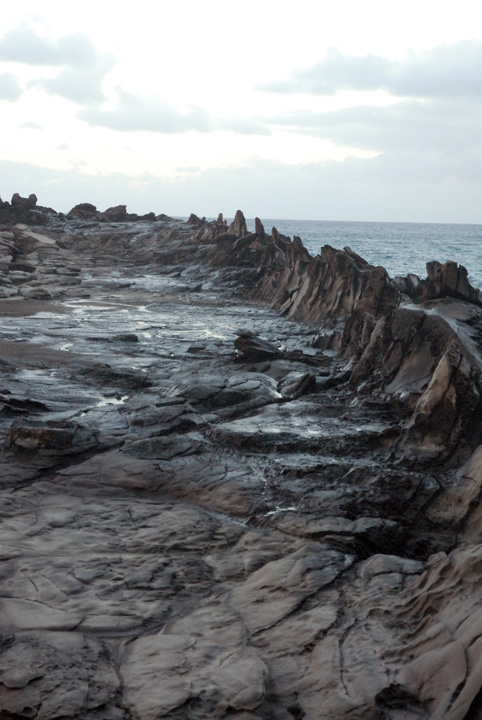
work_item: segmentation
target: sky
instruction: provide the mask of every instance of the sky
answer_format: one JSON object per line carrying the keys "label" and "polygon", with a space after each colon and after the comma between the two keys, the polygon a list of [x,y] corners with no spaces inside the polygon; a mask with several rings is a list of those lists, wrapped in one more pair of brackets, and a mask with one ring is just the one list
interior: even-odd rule
{"label": "sky", "polygon": [[232,217],[239,207],[248,218],[482,223],[482,27],[478,0],[382,0],[297,0],[296,4],[270,0],[140,0],[127,4],[87,0],[77,3],[23,0],[0,8],[0,198],[10,200],[13,193],[37,194],[39,204],[65,212],[79,202],[89,202],[101,209],[125,203],[129,212],[165,214]]}

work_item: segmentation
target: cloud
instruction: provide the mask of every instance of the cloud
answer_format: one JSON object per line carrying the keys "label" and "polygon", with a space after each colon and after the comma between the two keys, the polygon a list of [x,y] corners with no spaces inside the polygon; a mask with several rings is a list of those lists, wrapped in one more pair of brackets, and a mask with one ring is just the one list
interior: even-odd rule
{"label": "cloud", "polygon": [[264,122],[253,118],[245,117],[234,117],[216,120],[214,123],[214,128],[220,130],[225,130],[230,131],[236,134],[251,135],[269,135],[271,131]]}
{"label": "cloud", "polygon": [[378,88],[390,70],[390,63],[387,59],[373,55],[362,57],[351,56],[345,55],[335,48],[329,48],[324,60],[307,69],[295,71],[290,79],[259,85],[257,90],[290,94],[295,93],[301,93],[321,95],[333,95],[341,90],[352,89],[365,90]]}
{"label": "cloud", "polygon": [[22,23],[6,33],[0,41],[0,60],[39,66],[60,66],[67,65],[75,67],[91,67],[97,65],[99,53],[88,36],[82,33],[77,33],[66,35],[56,40],[40,36],[35,29],[26,24]]}
{"label": "cloud", "polygon": [[176,168],[176,172],[177,171],[181,173],[196,173],[201,171],[201,168],[198,166],[180,166]]}
{"label": "cloud", "polygon": [[24,129],[43,130],[44,129],[39,123],[31,121],[23,123],[19,126],[22,129]]}
{"label": "cloud", "polygon": [[65,99],[81,104],[87,104],[105,101],[105,96],[102,87],[102,83],[105,76],[112,68],[111,61],[106,62],[101,62],[96,66],[84,68],[80,67],[67,67],[60,71],[58,75],[52,78],[41,78],[30,81],[29,87],[35,87],[43,89],[46,93],[59,95]]}
{"label": "cloud", "polygon": [[12,102],[17,101],[21,96],[23,91],[18,80],[13,74],[7,73],[0,74],[0,100],[6,100]]}
{"label": "cloud", "polygon": [[25,64],[40,67],[61,67],[60,71],[54,78],[37,78],[29,82],[29,87],[38,87],[49,93],[59,95],[64,98],[79,103],[102,102],[105,98],[102,88],[103,77],[114,68],[115,60],[113,54],[97,50],[87,35],[79,32],[63,36],[56,40],[40,36],[35,29],[25,24],[21,24],[5,34],[0,41],[0,60]]}
{"label": "cloud", "polygon": [[99,106],[93,106],[85,108],[78,113],[78,117],[90,125],[103,127],[123,132],[140,131],[167,133],[181,133],[193,130],[200,132],[208,132],[212,129],[208,112],[202,108],[195,106],[188,107],[185,112],[181,112],[162,100],[151,98],[139,97],[118,88],[118,97],[117,104],[111,107],[104,108]]}
{"label": "cloud", "polygon": [[270,130],[263,121],[247,117],[240,117],[211,119],[207,110],[197,106],[189,106],[182,112],[160,98],[136,96],[117,87],[117,100],[114,105],[108,106],[92,105],[81,110],[78,114],[79,118],[92,126],[98,126],[122,132],[143,131],[169,134],[193,131],[202,132],[229,131],[236,134],[255,135],[270,135]]}
{"label": "cloud", "polygon": [[482,40],[474,39],[443,45],[417,53],[412,52],[400,60],[392,60],[371,54],[360,57],[345,54],[334,48],[330,48],[323,60],[311,67],[294,72],[288,80],[276,81],[258,86],[258,90],[288,94],[301,93],[316,95],[333,95],[342,90],[368,91],[382,90],[398,97],[437,98],[451,98],[482,95]]}
{"label": "cloud", "polygon": [[77,167],[67,172],[28,164],[0,161],[0,195],[10,197],[15,191],[26,197],[33,192],[38,196],[40,205],[46,205],[65,212],[79,202],[90,202],[102,209],[119,204],[127,204],[130,212],[144,213],[150,211],[176,216],[188,216],[192,211],[201,216],[216,217],[220,211],[227,217],[232,217],[239,206],[247,217],[364,220],[426,222],[464,222],[481,223],[482,151],[473,155],[470,166],[466,157],[460,166],[455,158],[448,166],[445,158],[435,152],[422,156],[419,152],[383,154],[372,159],[349,158],[344,161],[293,165],[254,157],[241,167],[213,168],[195,173],[187,173],[178,179],[161,179],[151,174],[133,176],[123,173],[87,174]]}
{"label": "cloud", "polygon": [[346,108],[327,112],[298,111],[275,115],[268,122],[273,126],[284,128],[296,133],[331,139],[336,144],[378,152],[403,151],[419,151],[422,155],[430,150],[439,150],[445,154],[470,150],[480,145],[480,128],[482,124],[482,109],[477,102],[466,101],[455,103],[443,100],[429,101],[405,101],[386,107],[363,106]]}

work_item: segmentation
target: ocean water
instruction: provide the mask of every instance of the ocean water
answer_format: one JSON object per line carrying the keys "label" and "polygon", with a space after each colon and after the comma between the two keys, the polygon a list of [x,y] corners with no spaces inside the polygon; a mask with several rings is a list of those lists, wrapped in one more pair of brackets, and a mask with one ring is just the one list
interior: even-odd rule
{"label": "ocean water", "polygon": [[[382,265],[391,276],[414,273],[422,278],[426,277],[426,262],[436,260],[442,263],[448,260],[456,261],[467,268],[470,281],[477,287],[482,288],[482,225],[461,224],[405,223],[285,220],[267,219],[262,218],[263,224],[268,233],[274,225],[283,234],[291,237],[298,235],[312,255],[317,255],[323,245],[328,244],[338,249],[343,249],[346,245],[373,265]],[[249,230],[254,230],[254,220],[247,219]]]}

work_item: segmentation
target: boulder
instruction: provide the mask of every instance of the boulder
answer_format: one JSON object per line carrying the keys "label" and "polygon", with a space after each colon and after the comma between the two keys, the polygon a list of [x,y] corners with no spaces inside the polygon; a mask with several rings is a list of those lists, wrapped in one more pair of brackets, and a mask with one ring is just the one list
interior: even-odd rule
{"label": "boulder", "polygon": [[22,198],[17,192],[12,196],[11,203],[12,207],[17,211],[21,212],[25,212],[31,210],[36,206],[37,202],[37,196],[34,194],[30,194],[28,198]]}
{"label": "boulder", "polygon": [[82,203],[73,207],[67,214],[67,218],[70,219],[91,220],[96,219],[99,215],[97,208],[93,205],[89,203]]}
{"label": "boulder", "polygon": [[121,222],[127,219],[126,205],[120,205],[111,207],[101,213],[103,219],[110,222]]}

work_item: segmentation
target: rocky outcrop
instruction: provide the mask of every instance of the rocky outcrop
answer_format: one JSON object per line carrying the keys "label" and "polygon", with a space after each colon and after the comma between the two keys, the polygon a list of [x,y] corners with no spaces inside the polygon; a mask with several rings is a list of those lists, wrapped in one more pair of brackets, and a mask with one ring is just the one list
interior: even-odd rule
{"label": "rocky outcrop", "polygon": [[37,196],[31,193],[27,198],[23,197],[18,193],[14,193],[10,202],[0,200],[0,225],[7,226],[18,222],[25,223],[32,223],[38,225],[42,225],[50,222],[58,214],[53,209],[39,206],[37,206]]}
{"label": "rocky outcrop", "polygon": [[11,201],[11,205],[13,209],[17,212],[21,212],[23,213],[27,212],[35,207],[37,203],[37,196],[34,194],[30,194],[28,198],[23,198],[16,192],[12,197]]}
{"label": "rocky outcrop", "polygon": [[77,264],[78,258],[73,259],[65,248],[61,247],[56,238],[30,229],[27,225],[19,223],[7,231],[0,231],[0,298],[9,298],[20,297],[41,300],[45,300],[64,296],[67,288],[80,284],[80,268]]}
{"label": "rocky outcrop", "polygon": [[241,238],[248,234],[247,226],[246,221],[244,215],[241,210],[237,210],[235,217],[233,221],[228,228],[228,232],[233,234],[237,237]]}
{"label": "rocky outcrop", "polygon": [[[258,218],[252,233],[240,211],[229,229],[221,215],[214,223],[192,217],[187,224],[164,216],[133,218],[122,205],[101,213],[91,206],[67,218],[51,214],[47,228],[13,222],[0,232],[0,376],[0,507],[0,617],[0,717],[20,719],[141,720],[158,718],[243,720],[477,718],[480,704],[480,599],[482,456],[482,313],[478,294],[455,263],[430,264],[427,280],[392,278],[351,251],[325,247],[313,259],[298,239],[267,232]],[[48,293],[49,303],[29,293]]]}
{"label": "rocky outcrop", "polygon": [[455,262],[447,262],[442,265],[438,261],[427,262],[427,280],[423,283],[422,296],[424,301],[445,297],[456,298],[470,303],[474,303],[482,307],[482,296],[479,290],[477,290],[469,283],[467,270],[464,266],[460,266]]}

